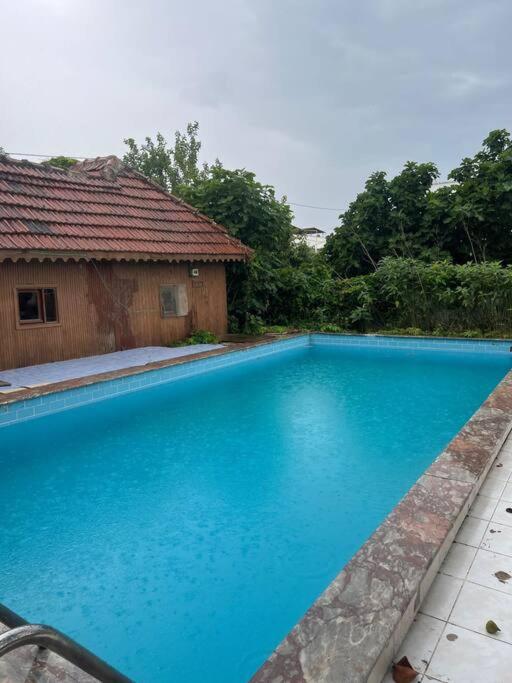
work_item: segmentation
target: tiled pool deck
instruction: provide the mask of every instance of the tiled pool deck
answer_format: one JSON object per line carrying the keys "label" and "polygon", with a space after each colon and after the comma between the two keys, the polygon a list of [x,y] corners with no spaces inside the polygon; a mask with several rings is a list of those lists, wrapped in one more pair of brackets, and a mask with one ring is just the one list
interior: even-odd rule
{"label": "tiled pool deck", "polygon": [[[49,363],[9,370],[0,371],[0,393],[10,393],[21,388],[31,388],[39,386],[83,378],[107,372],[113,372],[134,367],[138,367],[161,361],[168,361],[210,351],[224,348],[222,344],[197,344],[181,347],[144,347],[69,360]],[[4,382],[9,386],[3,386]]]}
{"label": "tiled pool deck", "polygon": [[[439,681],[443,683],[509,683],[512,679],[512,436],[509,436],[472,505],[407,635],[400,647],[396,659],[407,656],[412,665],[420,673],[417,682]],[[485,625],[491,618],[502,630],[495,635],[487,634]],[[393,683],[391,672],[386,675],[383,683]]]}
{"label": "tiled pool deck", "polygon": [[[442,584],[461,582],[452,602],[464,591],[463,580],[445,572],[458,550],[443,562],[477,495],[481,496],[472,510],[481,510],[496,480],[512,468],[512,458],[479,490],[512,427],[512,373],[509,373],[475,414],[327,588],[251,680],[256,683],[380,683],[410,627],[421,604],[429,605],[425,598],[434,579]],[[312,344],[391,348],[510,354],[510,341],[480,341],[305,334],[209,352],[185,359],[175,359],[36,388],[0,395],[0,427],[50,413],[242,362],[247,358],[255,358]],[[512,530],[501,519],[487,530],[482,527],[482,550],[492,556],[512,547]],[[479,678],[454,678],[442,672],[440,680],[446,683],[467,683],[471,680],[508,683],[512,677],[502,680],[492,667],[490,673]],[[471,537],[474,528],[488,523],[485,519],[469,517],[454,546],[470,546],[460,539]],[[441,637],[427,670],[426,681],[437,658],[441,658],[447,646]],[[494,645],[505,646],[474,630],[473,637],[485,638]],[[416,624],[428,617],[443,622],[433,614],[419,614]],[[480,551],[476,548],[470,571],[478,565]],[[466,623],[449,628],[470,631]],[[465,641],[459,637],[448,641],[450,645]],[[499,622],[502,614],[496,610],[494,620]],[[432,595],[439,591],[435,584]],[[450,618],[451,606],[445,617]]]}

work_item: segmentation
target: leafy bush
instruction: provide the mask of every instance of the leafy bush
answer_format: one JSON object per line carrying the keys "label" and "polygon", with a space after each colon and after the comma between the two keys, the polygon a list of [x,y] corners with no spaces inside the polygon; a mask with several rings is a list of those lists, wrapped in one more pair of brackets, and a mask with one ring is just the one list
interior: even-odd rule
{"label": "leafy bush", "polygon": [[512,267],[504,267],[498,262],[458,265],[443,261],[430,263],[412,259],[387,257],[382,260],[374,273],[340,280],[338,284],[338,302],[332,313],[332,320],[341,320],[353,329],[397,329],[406,334],[417,334],[422,332],[442,336],[454,334],[471,337],[483,336],[491,331],[497,336],[502,336],[512,331]]}
{"label": "leafy bush", "polygon": [[318,326],[317,330],[321,332],[328,333],[341,333],[346,332],[346,329],[338,325],[330,323],[325,323],[327,324],[322,324]]}
{"label": "leafy bush", "polygon": [[211,332],[204,330],[195,330],[189,337],[178,345],[182,346],[201,344],[217,344],[219,341],[217,337]]}
{"label": "leafy bush", "polygon": [[268,334],[286,334],[289,330],[288,326],[282,325],[271,325],[264,328],[264,332]]}

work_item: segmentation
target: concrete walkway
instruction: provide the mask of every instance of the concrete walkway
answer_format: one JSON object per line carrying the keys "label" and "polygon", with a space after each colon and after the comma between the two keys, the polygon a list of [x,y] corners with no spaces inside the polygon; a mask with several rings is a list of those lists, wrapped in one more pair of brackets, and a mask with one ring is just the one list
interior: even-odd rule
{"label": "concrete walkway", "polygon": [[[445,683],[512,683],[512,436],[509,436],[491,469],[460,530],[394,661],[405,655],[420,674],[414,681],[425,683],[431,681]],[[485,624],[492,619],[502,630],[495,635],[487,634]],[[393,679],[390,672],[382,683],[391,683]]]}
{"label": "concrete walkway", "polygon": [[[5,393],[22,388],[29,388],[98,374],[132,367],[141,366],[154,362],[176,358],[212,350],[223,348],[223,344],[200,344],[188,346],[170,348],[166,347],[145,347],[71,360],[49,363],[10,370],[0,371],[0,393]],[[9,386],[1,386],[4,381]]]}

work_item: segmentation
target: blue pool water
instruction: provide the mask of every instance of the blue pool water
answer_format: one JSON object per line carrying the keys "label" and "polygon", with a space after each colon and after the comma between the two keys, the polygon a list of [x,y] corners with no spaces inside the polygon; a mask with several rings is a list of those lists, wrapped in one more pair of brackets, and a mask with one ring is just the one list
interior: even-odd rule
{"label": "blue pool water", "polygon": [[49,623],[69,634],[139,682],[242,683],[247,680],[511,367],[508,355],[313,347],[284,351],[276,355],[0,429],[0,601],[32,621]]}

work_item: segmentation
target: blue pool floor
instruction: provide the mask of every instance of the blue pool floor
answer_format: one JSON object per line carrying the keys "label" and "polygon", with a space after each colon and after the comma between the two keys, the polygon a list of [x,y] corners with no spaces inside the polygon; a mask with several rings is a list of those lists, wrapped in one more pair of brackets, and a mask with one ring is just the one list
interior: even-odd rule
{"label": "blue pool floor", "polygon": [[0,600],[32,621],[46,622],[60,628],[141,683],[175,681],[191,683],[244,683],[511,367],[507,355],[311,347],[299,349],[1,429],[0,533]]}

